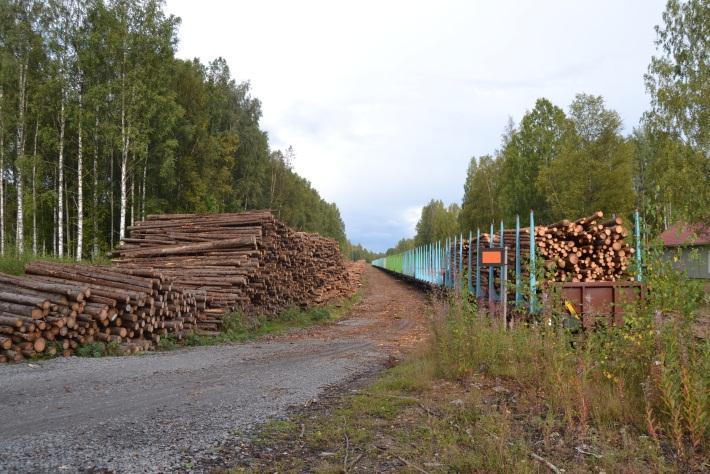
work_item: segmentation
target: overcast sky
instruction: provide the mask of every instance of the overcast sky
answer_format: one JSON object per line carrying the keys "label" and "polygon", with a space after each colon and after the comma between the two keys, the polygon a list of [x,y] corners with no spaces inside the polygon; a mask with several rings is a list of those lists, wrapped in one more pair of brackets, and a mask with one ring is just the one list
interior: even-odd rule
{"label": "overcast sky", "polygon": [[607,105],[620,113],[628,134],[649,104],[642,80],[654,48],[654,26],[661,21],[664,0],[604,1],[364,1],[265,1],[167,0],[167,11],[182,18],[178,57],[208,60],[223,56],[237,81],[249,80],[263,107],[262,127],[268,132],[272,149],[295,148],[294,170],[309,180],[326,200],[335,202],[340,209],[350,239],[378,252],[394,245],[401,237],[412,237],[420,208],[432,198],[460,203],[469,158],[494,152],[509,116],[516,122],[543,95],[566,110],[577,92],[604,95]]}

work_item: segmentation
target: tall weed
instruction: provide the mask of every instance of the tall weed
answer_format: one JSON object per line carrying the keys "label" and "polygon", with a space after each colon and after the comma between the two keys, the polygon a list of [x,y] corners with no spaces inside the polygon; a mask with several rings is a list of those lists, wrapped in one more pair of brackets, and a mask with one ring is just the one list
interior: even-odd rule
{"label": "tall weed", "polygon": [[710,371],[710,342],[694,337],[691,326],[703,297],[702,289],[666,260],[659,249],[653,249],[646,254],[645,276],[648,291],[643,299],[625,308],[625,324],[619,327],[601,327],[577,336],[562,328],[556,319],[543,318],[537,323],[519,324],[508,330],[479,311],[466,295],[451,298],[441,306],[434,330],[433,354],[436,373],[443,378],[462,379],[474,371],[507,378],[540,395],[552,411],[563,420],[566,427],[583,440],[591,430],[627,426],[639,433],[647,433],[662,450],[672,450],[681,463],[707,458],[708,432],[708,375]]}

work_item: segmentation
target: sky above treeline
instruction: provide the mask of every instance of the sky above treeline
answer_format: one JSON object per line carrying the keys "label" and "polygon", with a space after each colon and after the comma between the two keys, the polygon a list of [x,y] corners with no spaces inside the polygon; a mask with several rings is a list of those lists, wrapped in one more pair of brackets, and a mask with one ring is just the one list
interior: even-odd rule
{"label": "sky above treeline", "polygon": [[378,252],[392,246],[402,237],[411,237],[422,206],[433,198],[460,203],[469,158],[492,153],[500,146],[501,136],[510,116],[516,124],[538,97],[546,97],[566,110],[577,92],[601,95],[622,117],[627,135],[650,105],[642,79],[655,49],[654,25],[661,23],[664,0],[582,1],[359,1],[355,2],[303,1],[167,0],[166,11],[180,17],[178,57],[209,61],[219,56],[225,57],[236,80],[251,82],[253,94],[262,101],[263,123],[273,149],[295,148],[294,170],[309,180],[326,200],[338,203],[350,240]]}

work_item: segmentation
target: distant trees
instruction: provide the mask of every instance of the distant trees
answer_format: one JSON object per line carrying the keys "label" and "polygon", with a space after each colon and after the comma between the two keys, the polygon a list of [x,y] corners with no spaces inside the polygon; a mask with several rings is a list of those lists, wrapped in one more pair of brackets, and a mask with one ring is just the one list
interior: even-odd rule
{"label": "distant trees", "polygon": [[531,209],[535,209],[542,220],[548,220],[552,214],[549,198],[545,188],[540,182],[540,173],[551,165],[560,154],[564,138],[570,124],[562,109],[554,105],[548,99],[542,98],[537,100],[533,109],[524,115],[517,130],[511,122],[503,136],[503,145],[500,155],[500,210],[493,218],[500,218],[501,213],[506,216],[513,216],[517,214],[525,214]]}
{"label": "distant trees", "polygon": [[414,240],[416,246],[444,239],[456,233],[459,227],[458,222],[458,216],[461,208],[456,204],[452,204],[446,207],[442,201],[432,199],[428,204],[423,207],[420,218],[416,226],[416,234]]}
{"label": "distant trees", "polygon": [[385,255],[390,255],[395,254],[414,249],[416,246],[414,238],[401,238],[393,248],[389,248],[385,253]]}
{"label": "distant trees", "polygon": [[502,161],[495,159],[488,154],[479,158],[471,157],[464,186],[464,194],[462,206],[459,215],[459,226],[462,231],[484,227],[500,218],[501,214],[500,200],[501,174],[500,170]]}
{"label": "distant trees", "polygon": [[351,244],[349,247],[348,257],[353,261],[364,260],[369,262],[384,255],[383,253],[379,253],[373,252],[365,248],[359,244],[355,245]]}
{"label": "distant trees", "polygon": [[5,253],[7,243],[18,252],[45,252],[82,258],[96,256],[124,237],[128,226],[154,212],[224,212],[269,207],[286,222],[298,228],[330,235],[346,246],[344,226],[336,205],[324,201],[308,182],[291,170],[292,154],[270,149],[266,133],[260,127],[261,103],[251,96],[249,82],[235,82],[225,61],[221,57],[207,64],[175,59],[179,19],[165,14],[159,0],[0,0],[0,252]]}

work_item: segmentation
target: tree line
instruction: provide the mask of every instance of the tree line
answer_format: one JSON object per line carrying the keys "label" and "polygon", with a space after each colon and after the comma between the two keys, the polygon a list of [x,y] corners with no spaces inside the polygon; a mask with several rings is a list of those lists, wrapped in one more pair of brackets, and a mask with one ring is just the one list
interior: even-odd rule
{"label": "tree line", "polygon": [[663,230],[678,221],[710,223],[710,77],[709,66],[710,11],[707,0],[669,0],[663,15],[663,25],[657,26],[657,55],[653,56],[643,80],[652,103],[630,135],[623,136],[620,114],[607,106],[602,96],[578,94],[566,111],[546,98],[539,98],[516,126],[511,119],[503,131],[501,147],[491,154],[470,158],[461,206],[454,204],[447,206],[440,200],[433,199],[423,207],[414,238],[401,240],[386,253],[396,253],[427,243],[479,228],[483,230],[502,219],[507,227],[514,225],[516,214],[525,222],[531,209],[535,210],[537,222],[550,223],[565,218],[576,218],[588,215],[597,210],[628,217],[638,208],[651,235]]}
{"label": "tree line", "polygon": [[222,57],[205,64],[197,60],[176,59],[178,18],[164,13],[162,0],[0,0],[0,253],[13,252],[50,253],[60,257],[93,258],[115,245],[127,235],[127,228],[151,213],[182,212],[228,212],[270,207],[279,218],[301,230],[319,232],[347,245],[343,223],[337,206],[323,200],[309,182],[293,171],[294,150],[271,150],[266,132],[260,128],[261,102],[251,95],[249,82],[236,82]]}

